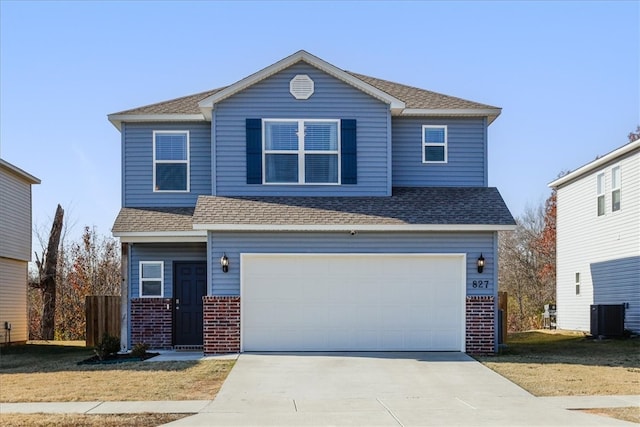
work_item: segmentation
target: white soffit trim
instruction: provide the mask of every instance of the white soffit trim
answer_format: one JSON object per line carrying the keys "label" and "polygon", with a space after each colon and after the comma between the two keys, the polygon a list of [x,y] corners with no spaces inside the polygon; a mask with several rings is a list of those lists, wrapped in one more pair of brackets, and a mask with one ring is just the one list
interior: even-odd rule
{"label": "white soffit trim", "polygon": [[303,225],[292,224],[290,225],[255,224],[194,224],[194,230],[221,231],[330,231],[371,231],[375,232],[406,231],[508,231],[516,229],[515,225],[456,224],[425,224],[403,225]]}
{"label": "white soffit trim", "polygon": [[402,110],[405,106],[404,102],[351,75],[327,62],[303,50],[301,50],[231,85],[209,97],[202,100],[198,104],[205,117],[209,120],[211,119],[211,111],[217,103],[281,71],[298,62],[303,61],[333,76],[390,105],[392,111]]}
{"label": "white soffit trim", "polygon": [[582,175],[600,167],[605,164],[615,160],[620,157],[640,148],[640,138],[623,146],[583,166],[568,174],[549,183],[548,186],[552,188],[560,186],[581,176]]}
{"label": "white soffit trim", "polygon": [[108,120],[120,131],[122,122],[174,122],[178,121],[183,122],[202,121],[206,120],[204,114],[113,114],[108,116]]}
{"label": "white soffit trim", "polygon": [[196,231],[170,232],[114,232],[112,233],[114,237],[119,238],[122,243],[140,243],[163,242],[207,242],[207,231]]}
{"label": "white soffit trim", "polygon": [[489,124],[501,114],[501,109],[498,108],[494,109],[486,108],[488,109],[404,109],[401,113],[402,116],[454,116],[472,117],[485,116],[490,117]]}

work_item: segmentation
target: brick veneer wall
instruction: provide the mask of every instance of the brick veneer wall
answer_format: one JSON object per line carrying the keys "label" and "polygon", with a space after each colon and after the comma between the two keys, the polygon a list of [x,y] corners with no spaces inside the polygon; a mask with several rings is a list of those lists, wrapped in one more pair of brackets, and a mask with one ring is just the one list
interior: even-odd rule
{"label": "brick veneer wall", "polygon": [[172,349],[172,321],[173,301],[169,298],[133,298],[131,301],[131,344],[145,343],[149,345],[151,349]]}
{"label": "brick veneer wall", "polygon": [[240,350],[240,296],[204,296],[203,299],[204,322],[203,326],[204,332],[204,354],[238,353]]}
{"label": "brick veneer wall", "polygon": [[493,296],[466,296],[466,352],[472,354],[483,354],[495,352],[495,333],[496,329],[495,318],[495,300]]}

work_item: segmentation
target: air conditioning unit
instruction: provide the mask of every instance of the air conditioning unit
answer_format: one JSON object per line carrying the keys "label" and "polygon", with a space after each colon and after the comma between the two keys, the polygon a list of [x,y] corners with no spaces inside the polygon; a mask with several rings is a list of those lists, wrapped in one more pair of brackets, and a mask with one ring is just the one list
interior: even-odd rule
{"label": "air conditioning unit", "polygon": [[595,337],[604,336],[618,337],[624,335],[625,304],[599,304],[597,305],[591,305],[590,330],[591,335]]}

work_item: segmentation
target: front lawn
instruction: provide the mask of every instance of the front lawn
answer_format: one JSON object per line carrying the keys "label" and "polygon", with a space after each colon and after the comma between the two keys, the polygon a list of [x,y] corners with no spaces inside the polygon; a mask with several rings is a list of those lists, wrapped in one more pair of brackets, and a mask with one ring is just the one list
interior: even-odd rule
{"label": "front lawn", "polygon": [[59,345],[33,344],[5,347],[0,350],[0,402],[90,401],[184,400],[209,400],[215,397],[233,365],[234,361],[222,360],[160,362],[130,362],[112,365],[77,365],[77,363],[93,355],[92,350],[84,347],[65,345]]}
{"label": "front lawn", "polygon": [[640,338],[599,340],[589,338],[581,334],[569,333],[558,331],[531,331],[509,335],[506,348],[498,356],[477,357],[483,364],[524,388],[536,396],[589,395],[631,395],[640,393]]}

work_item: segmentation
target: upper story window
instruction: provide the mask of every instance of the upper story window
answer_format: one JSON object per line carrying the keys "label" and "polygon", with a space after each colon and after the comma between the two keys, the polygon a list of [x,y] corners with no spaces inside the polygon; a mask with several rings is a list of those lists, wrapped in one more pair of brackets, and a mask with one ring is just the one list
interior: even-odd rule
{"label": "upper story window", "polygon": [[423,125],[422,128],[423,156],[423,163],[447,163],[448,154],[447,153],[447,126],[442,125]]}
{"label": "upper story window", "polygon": [[263,168],[264,174],[263,179],[265,184],[340,184],[340,129],[338,120],[303,120],[281,119],[263,119],[263,126]]}
{"label": "upper story window", "polygon": [[153,131],[153,168],[154,191],[159,192],[189,192],[189,131]]}
{"label": "upper story window", "polygon": [[140,297],[163,297],[164,271],[164,261],[141,261],[139,264],[139,293]]}
{"label": "upper story window", "polygon": [[620,166],[617,166],[611,169],[611,184],[612,190],[611,194],[612,204],[612,211],[616,211],[620,210],[620,199],[621,177]]}
{"label": "upper story window", "polygon": [[597,175],[597,216],[601,216],[605,214],[605,173],[601,173]]}

